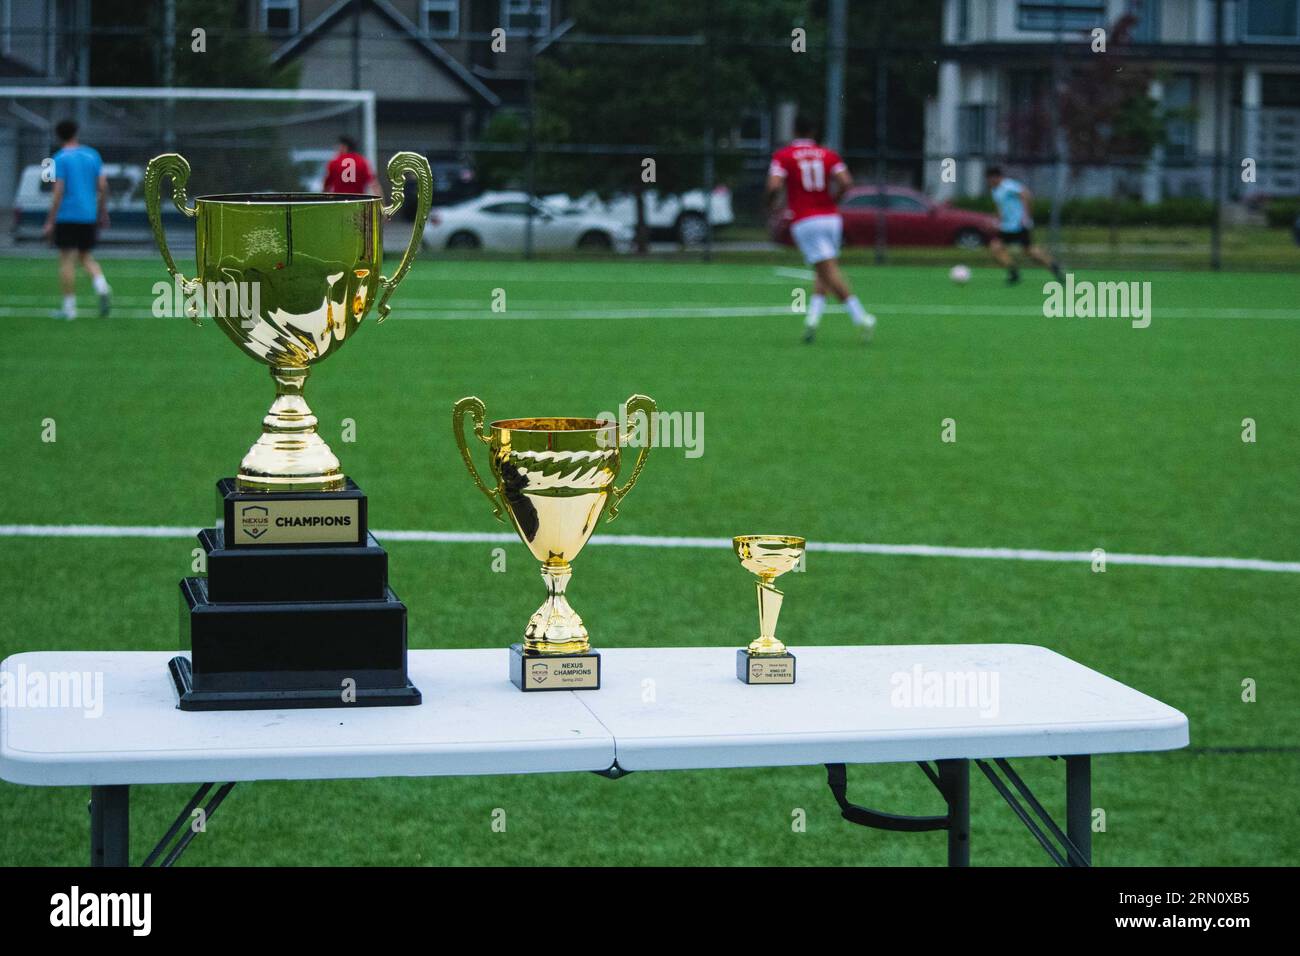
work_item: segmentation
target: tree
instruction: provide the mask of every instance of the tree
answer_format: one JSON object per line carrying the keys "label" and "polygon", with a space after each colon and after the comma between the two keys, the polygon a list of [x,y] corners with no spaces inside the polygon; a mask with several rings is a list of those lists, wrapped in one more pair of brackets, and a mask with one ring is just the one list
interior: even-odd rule
{"label": "tree", "polygon": [[1120,156],[1144,161],[1164,138],[1164,121],[1157,103],[1148,92],[1156,74],[1150,66],[1114,56],[1130,44],[1138,18],[1130,13],[1120,17],[1108,32],[1107,54],[1094,56],[1085,68],[1077,68],[1070,73],[1060,97],[1060,115],[1070,162],[1076,168],[1089,165],[1107,165]]}
{"label": "tree", "polygon": [[[99,0],[92,6],[92,29],[90,38],[91,82],[95,85],[167,87],[224,87],[257,88],[298,86],[298,66],[276,67],[272,61],[272,39],[248,27],[243,5],[221,0],[174,0],[175,24],[168,60],[163,3],[142,4],[135,0]],[[283,125],[276,117],[291,118],[296,108],[292,105],[260,104],[255,108],[235,103],[173,103],[160,96],[156,104],[141,101],[139,109],[123,110],[118,117],[119,126],[154,151],[178,150],[195,160],[191,194],[267,189],[286,190],[298,188]]]}
{"label": "tree", "polygon": [[[769,102],[783,77],[796,77],[806,62],[789,53],[790,31],[801,19],[805,4],[794,0],[702,0],[695,4],[611,4],[597,0],[575,0],[570,9],[580,35],[682,37],[688,45],[562,41],[536,60],[535,137],[539,147],[536,170],[539,183],[573,192],[633,191],[638,197],[638,247],[645,249],[644,191],[677,192],[703,184],[705,159],[714,145],[739,123],[746,110]],[[485,132],[485,141],[523,147],[525,123],[514,117],[497,117]],[[523,157],[484,152],[477,157],[478,166],[516,179],[523,174]],[[719,175],[739,169],[739,158],[723,152],[718,159]],[[580,151],[584,143],[614,147],[605,154]],[[747,46],[746,37],[765,45]]]}

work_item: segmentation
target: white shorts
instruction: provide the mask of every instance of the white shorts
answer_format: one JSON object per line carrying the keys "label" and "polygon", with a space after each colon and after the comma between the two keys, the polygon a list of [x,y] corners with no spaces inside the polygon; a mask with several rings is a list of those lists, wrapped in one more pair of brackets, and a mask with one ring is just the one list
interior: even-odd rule
{"label": "white shorts", "polygon": [[811,265],[825,260],[837,258],[841,244],[842,230],[842,217],[838,214],[827,214],[805,218],[794,223],[791,227],[792,238],[802,253],[807,264]]}

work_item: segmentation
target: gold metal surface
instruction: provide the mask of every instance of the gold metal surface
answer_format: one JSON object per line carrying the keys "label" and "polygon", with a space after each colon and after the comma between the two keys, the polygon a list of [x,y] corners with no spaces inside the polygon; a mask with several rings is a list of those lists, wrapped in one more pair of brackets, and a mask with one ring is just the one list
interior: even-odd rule
{"label": "gold metal surface", "polygon": [[[379,321],[388,315],[388,299],[409,269],[419,247],[432,196],[432,176],[427,160],[415,153],[396,153],[387,166],[393,202],[366,195],[291,193],[232,194],[200,197],[187,206],[188,162],[178,154],[164,154],[149,161],[144,180],[145,201],[152,232],[167,269],[188,297],[220,305],[206,310],[242,352],[270,367],[276,397],[263,421],[263,433],[241,462],[237,481],[241,491],[336,491],[345,487],[340,463],[316,430],[317,422],[302,394],[311,367],[337,351],[353,335],[379,293]],[[175,266],[161,223],[162,180],[171,179],[173,205],[196,223],[196,275],[187,279]],[[392,278],[381,277],[383,221],[401,208],[407,174],[417,180],[418,198],[413,234]],[[188,312],[198,325],[198,309],[191,306]]]}
{"label": "gold metal surface", "polygon": [[[459,450],[476,486],[488,498],[499,521],[507,514],[520,537],[539,562],[548,595],[526,626],[523,643],[526,654],[582,653],[589,649],[589,636],[582,619],[569,603],[565,592],[572,573],[571,563],[590,537],[603,511],[613,521],[618,505],[636,483],[652,443],[649,423],[631,475],[623,486],[615,486],[623,448],[628,445],[632,429],[620,435],[618,422],[585,418],[540,417],[499,420],[485,426],[485,407],[478,398],[467,396],[454,404],[453,429]],[[489,448],[489,466],[494,485],[485,484],[474,464],[463,426],[466,414],[474,420],[473,436]],[[640,412],[652,424],[656,403],[646,396],[633,395],[626,402],[628,422],[634,424]]]}
{"label": "gold metal surface", "polygon": [[803,554],[806,543],[803,537],[780,535],[746,535],[733,538],[733,547],[743,567],[758,577],[757,590],[760,636],[748,645],[748,651],[752,656],[778,655],[786,653],[786,646],[774,636],[784,594],[774,586],[775,579],[795,567]]}

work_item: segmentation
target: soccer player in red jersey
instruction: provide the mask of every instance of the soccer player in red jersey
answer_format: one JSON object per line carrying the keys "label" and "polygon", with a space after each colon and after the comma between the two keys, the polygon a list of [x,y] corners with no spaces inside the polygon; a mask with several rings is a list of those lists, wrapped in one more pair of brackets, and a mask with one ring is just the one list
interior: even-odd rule
{"label": "soccer player in red jersey", "polygon": [[826,295],[829,290],[844,304],[853,322],[860,330],[864,342],[870,341],[877,319],[866,311],[840,270],[837,260],[842,234],[842,220],[837,207],[838,197],[853,184],[845,164],[836,152],[817,144],[813,138],[814,129],[810,120],[800,116],[795,123],[796,139],[773,155],[766,186],[767,201],[772,204],[783,187],[788,205],[793,215],[792,236],[807,262],[816,272],[814,290],[807,311],[803,341],[812,344],[826,303]]}
{"label": "soccer player in red jersey", "polygon": [[326,193],[336,193],[381,195],[378,184],[369,162],[358,153],[355,141],[346,136],[339,136],[339,150],[327,165],[323,188]]}

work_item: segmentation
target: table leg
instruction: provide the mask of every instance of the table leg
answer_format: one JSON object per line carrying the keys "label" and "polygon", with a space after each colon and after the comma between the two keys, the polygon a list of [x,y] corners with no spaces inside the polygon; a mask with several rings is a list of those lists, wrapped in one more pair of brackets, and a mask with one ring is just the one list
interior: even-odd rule
{"label": "table leg", "polygon": [[941,791],[949,806],[948,841],[948,866],[970,866],[970,794],[969,761],[965,759],[937,760]]}
{"label": "table leg", "polygon": [[91,822],[91,867],[129,867],[129,785],[113,785],[109,786],[92,786],[89,807]]}
{"label": "table leg", "polygon": [[1092,799],[1091,790],[1090,756],[1086,755],[1066,756],[1066,809],[1067,835],[1078,850],[1086,864],[1092,865],[1091,831]]}

